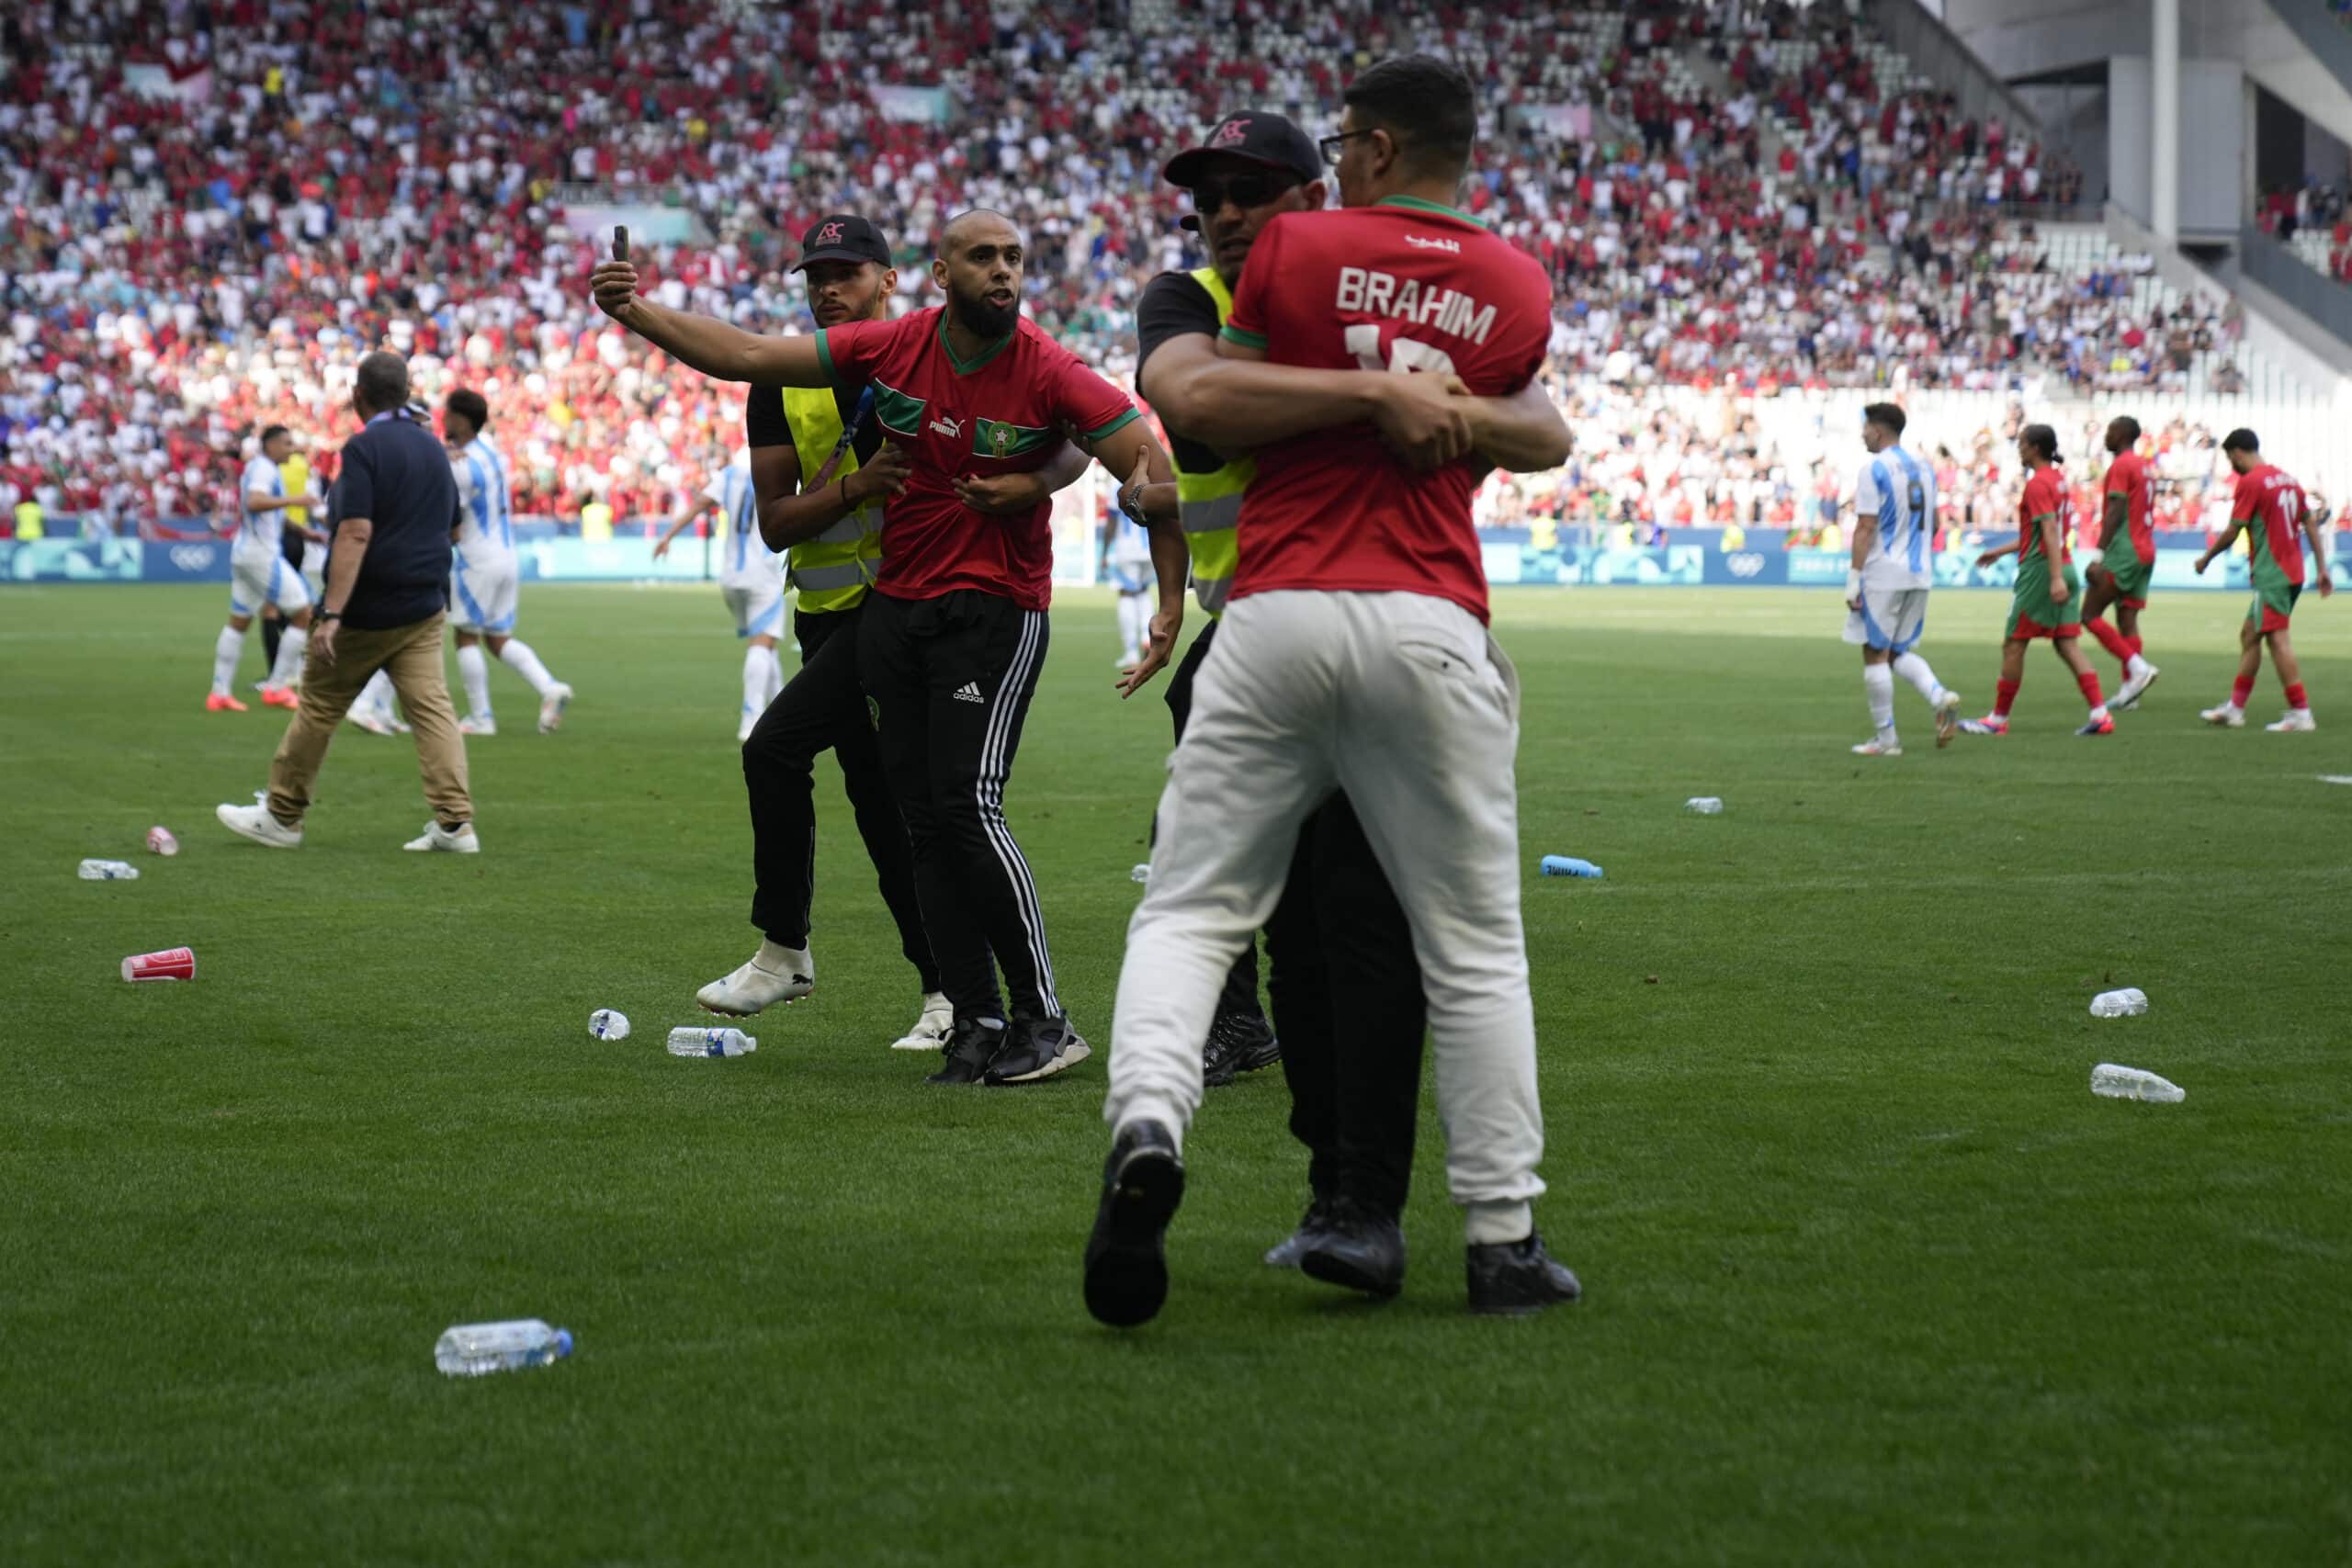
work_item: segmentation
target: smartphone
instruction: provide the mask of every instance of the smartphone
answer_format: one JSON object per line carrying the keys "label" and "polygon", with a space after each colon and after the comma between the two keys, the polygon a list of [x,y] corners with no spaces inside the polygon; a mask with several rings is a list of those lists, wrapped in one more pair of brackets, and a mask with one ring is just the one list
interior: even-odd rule
{"label": "smartphone", "polygon": [[628,231],[626,225],[618,225],[615,227],[612,247],[612,259],[624,262],[628,261]]}

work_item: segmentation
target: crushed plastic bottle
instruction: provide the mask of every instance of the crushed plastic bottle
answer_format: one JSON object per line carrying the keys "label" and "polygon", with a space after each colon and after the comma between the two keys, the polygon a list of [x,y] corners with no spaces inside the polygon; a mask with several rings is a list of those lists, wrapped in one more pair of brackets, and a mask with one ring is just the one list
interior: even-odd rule
{"label": "crushed plastic bottle", "polygon": [[2092,1069],[2090,1086],[2093,1093],[2102,1097],[2160,1103],[2177,1103],[2185,1100],[2185,1090],[2153,1072],[2109,1063],[2101,1063]]}
{"label": "crushed plastic bottle", "polygon": [[1542,858],[1541,868],[1543,875],[1600,879],[1604,877],[1603,868],[1594,863],[1576,857],[1557,855],[1546,855]]}
{"label": "crushed plastic bottle", "polygon": [[125,862],[95,858],[83,860],[79,863],[78,874],[82,880],[137,880],[140,875],[139,869]]}
{"label": "crushed plastic bottle", "polygon": [[2148,1000],[2144,992],[2134,987],[2098,993],[2088,1005],[2091,1017],[2109,1018],[2141,1015],[2148,1011]]}
{"label": "crushed plastic bottle", "polygon": [[440,1337],[435,1348],[436,1365],[443,1373],[453,1376],[476,1376],[548,1364],[571,1354],[574,1340],[569,1329],[553,1328],[542,1320],[534,1319],[450,1326]]}
{"label": "crushed plastic bottle", "polygon": [[1148,884],[1151,866],[1147,863],[1136,864],[1132,867],[1130,874],[1132,881],[1137,884]]}
{"label": "crushed plastic bottle", "polygon": [[687,1057],[735,1057],[753,1053],[757,1047],[757,1040],[737,1029],[679,1027],[669,1031],[666,1048],[673,1055]]}
{"label": "crushed plastic bottle", "polygon": [[1724,804],[1720,797],[1700,796],[1687,799],[1684,809],[1689,813],[1710,816],[1722,814]]}
{"label": "crushed plastic bottle", "polygon": [[589,1032],[592,1037],[600,1040],[618,1040],[627,1038],[630,1032],[630,1024],[626,1015],[615,1010],[600,1009],[593,1012],[589,1021]]}

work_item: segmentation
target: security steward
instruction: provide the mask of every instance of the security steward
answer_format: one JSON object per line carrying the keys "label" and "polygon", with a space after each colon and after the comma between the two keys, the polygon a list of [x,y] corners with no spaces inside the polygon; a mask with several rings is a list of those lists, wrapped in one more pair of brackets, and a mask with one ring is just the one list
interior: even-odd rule
{"label": "security steward", "polygon": [[[1344,795],[1335,795],[1302,829],[1286,890],[1265,931],[1279,1053],[1294,1100],[1290,1129],[1309,1151],[1310,1205],[1296,1233],[1266,1255],[1266,1261],[1383,1296],[1400,1286],[1402,1257],[1357,1257],[1324,1222],[1352,1208],[1396,1219],[1407,1200],[1427,1013],[1408,923]],[[1185,728],[1195,677],[1211,647],[1242,547],[1235,527],[1255,461],[1246,457],[1231,463],[1183,435],[1183,407],[1154,397],[1155,377],[1196,355],[1212,355],[1256,233],[1279,213],[1322,209],[1327,193],[1317,143],[1285,116],[1251,110],[1227,117],[1202,143],[1167,163],[1162,177],[1190,193],[1193,210],[1182,223],[1201,235],[1212,265],[1155,276],[1138,302],[1139,388],[1169,430],[1181,522],[1191,554],[1194,592],[1210,622],[1182,659],[1167,694],[1179,739]],[[1246,951],[1227,984],[1208,1046],[1207,1082],[1228,1081],[1236,1063],[1221,1063],[1218,1032],[1227,1018],[1257,1013],[1254,956]]]}

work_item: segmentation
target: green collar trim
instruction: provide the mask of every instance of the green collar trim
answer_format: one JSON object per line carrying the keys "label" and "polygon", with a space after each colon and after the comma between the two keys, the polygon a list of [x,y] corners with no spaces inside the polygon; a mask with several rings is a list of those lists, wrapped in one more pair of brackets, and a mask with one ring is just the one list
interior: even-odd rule
{"label": "green collar trim", "polygon": [[938,338],[949,359],[954,371],[958,375],[966,375],[984,367],[1018,336],[1018,327],[986,347],[973,359],[967,361],[957,354],[946,331],[946,311],[943,309],[939,319]]}
{"label": "green collar trim", "polygon": [[1452,207],[1405,195],[1396,195],[1382,199],[1374,205],[1381,207],[1396,207],[1447,216],[1477,226],[1478,220],[1469,213]]}

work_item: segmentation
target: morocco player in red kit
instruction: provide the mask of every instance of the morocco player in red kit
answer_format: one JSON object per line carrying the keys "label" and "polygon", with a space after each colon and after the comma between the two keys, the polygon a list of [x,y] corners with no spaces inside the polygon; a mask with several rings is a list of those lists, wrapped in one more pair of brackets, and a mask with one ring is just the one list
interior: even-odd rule
{"label": "morocco player in red kit", "polygon": [[[2112,457],[2104,480],[2099,563],[2087,571],[2083,615],[2085,627],[2122,666],[2123,682],[2110,707],[2114,712],[2132,708],[2161,671],[2144,658],[2137,621],[2146,604],[2155,552],[2153,526],[2153,485],[2146,463],[2137,450],[2142,426],[2128,415],[2110,421],[2104,442]],[[2107,622],[2104,612],[2110,604],[2116,607],[2118,626]]]}
{"label": "morocco player in red kit", "polygon": [[2290,619],[2306,581],[2305,537],[2322,598],[2335,591],[2326,568],[2319,524],[2299,482],[2261,457],[2256,433],[2241,427],[2223,438],[2223,453],[2238,475],[2229,528],[2199,559],[2195,569],[2201,576],[2213,559],[2228,552],[2242,531],[2249,536],[2249,573],[2256,595],[2242,627],[2240,665],[2229,701],[2199,715],[2206,722],[2225,728],[2240,728],[2260,666],[2264,644],[2268,643],[2289,705],[2281,719],[2264,728],[2273,732],[2289,733],[2316,729],[2290,634]]}
{"label": "morocco player in red kit", "polygon": [[[1116,1002],[1107,1115],[1115,1134],[1085,1269],[1086,1303],[1098,1319],[1125,1326],[1154,1316],[1165,1297],[1164,1230],[1182,1193],[1181,1139],[1202,1096],[1201,1048],[1227,967],[1274,908],[1302,821],[1335,789],[1344,790],[1409,919],[1428,999],[1453,1197],[1464,1208],[1471,1306],[1486,1312],[1525,1312],[1576,1299],[1575,1277],[1547,1256],[1532,1224],[1542,1146],[1513,783],[1519,703],[1515,671],[1487,631],[1487,594],[1469,500],[1485,469],[1454,447],[1431,472],[1411,472],[1384,446],[1366,395],[1318,432],[1262,429],[1238,518],[1238,562],[1222,629],[1197,678],[1195,705],[1161,798],[1152,881],[1130,927]],[[1225,332],[1225,353],[1291,369],[1305,397],[1340,382],[1397,384],[1387,372],[1424,371],[1433,397],[1454,380],[1477,401],[1532,398],[1550,333],[1550,283],[1537,264],[1452,208],[1476,135],[1472,86],[1451,64],[1414,56],[1382,62],[1350,85],[1341,132],[1325,141],[1348,211],[1275,216],[1254,241]],[[1505,454],[1471,423],[1481,455],[1514,467],[1548,468],[1566,457],[1566,433],[1552,414],[1544,440]]]}

